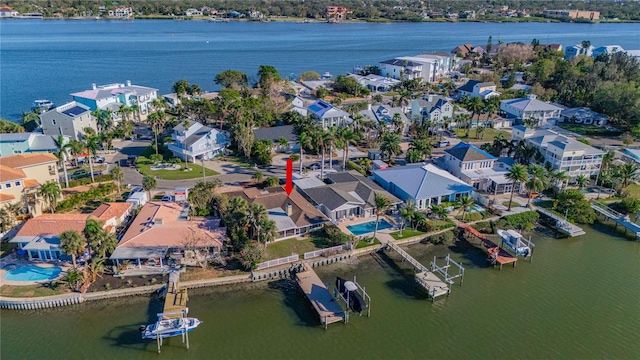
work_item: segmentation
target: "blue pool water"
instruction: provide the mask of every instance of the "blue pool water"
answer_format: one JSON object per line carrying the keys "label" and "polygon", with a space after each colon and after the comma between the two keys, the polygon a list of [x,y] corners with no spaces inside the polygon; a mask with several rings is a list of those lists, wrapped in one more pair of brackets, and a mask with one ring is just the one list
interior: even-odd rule
{"label": "blue pool water", "polygon": [[52,280],[58,277],[63,270],[59,267],[49,267],[45,268],[32,265],[27,266],[20,266],[4,274],[3,279],[11,281],[33,281]]}
{"label": "blue pool water", "polygon": [[[365,234],[374,232],[375,228],[375,221],[370,221],[370,222],[354,225],[347,226],[347,229],[355,235],[358,236]],[[388,229],[394,227],[390,223],[383,219],[381,219],[378,226],[378,230]]]}

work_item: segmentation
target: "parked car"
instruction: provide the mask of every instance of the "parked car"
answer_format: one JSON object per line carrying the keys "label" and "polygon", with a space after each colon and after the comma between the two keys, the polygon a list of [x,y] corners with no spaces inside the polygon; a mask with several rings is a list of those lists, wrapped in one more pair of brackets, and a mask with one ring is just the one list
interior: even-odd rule
{"label": "parked car", "polygon": [[447,140],[443,140],[438,142],[435,144],[435,147],[440,148],[445,147],[450,145],[450,142]]}
{"label": "parked car", "polygon": [[74,171],[71,175],[70,173],[70,178],[73,180],[75,180],[89,176],[89,174],[86,170],[82,169],[80,170]]}
{"label": "parked car", "polygon": [[96,156],[95,158],[95,162],[98,163],[104,163],[105,161],[105,157],[103,156]]}
{"label": "parked car", "polygon": [[138,192],[144,192],[144,188],[141,186],[137,186],[133,188],[130,192],[130,194],[132,194]]}
{"label": "parked car", "polygon": [[95,171],[94,170],[93,175],[96,176],[103,175],[103,171],[99,170]]}
{"label": "parked car", "polygon": [[161,200],[162,201],[170,201],[172,200],[172,196],[170,195],[164,195]]}

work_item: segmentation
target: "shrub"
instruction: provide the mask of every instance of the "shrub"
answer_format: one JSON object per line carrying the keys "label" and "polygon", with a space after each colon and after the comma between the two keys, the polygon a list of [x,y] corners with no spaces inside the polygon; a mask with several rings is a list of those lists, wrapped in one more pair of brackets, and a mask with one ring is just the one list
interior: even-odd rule
{"label": "shrub", "polygon": [[111,289],[111,285],[110,283],[106,283],[104,286],[107,291],[109,291]]}
{"label": "shrub", "polygon": [[327,225],[324,229],[327,241],[330,246],[334,246],[343,245],[354,239],[354,236],[345,233],[340,230],[337,226],[333,225]]}
{"label": "shrub", "polygon": [[579,190],[573,189],[563,191],[557,195],[556,199],[557,203],[556,211],[561,214],[566,214],[569,221],[580,223],[593,224],[596,219],[596,215],[595,210],[592,209],[589,200],[586,200],[583,194]]}
{"label": "shrub", "polygon": [[346,167],[350,170],[354,170],[365,176],[367,175],[366,171],[361,166],[356,163],[352,161],[347,161]]}
{"label": "shrub", "polygon": [[436,245],[445,244],[451,244],[454,242],[455,236],[453,232],[454,231],[447,231],[442,233],[434,235],[429,236],[426,240],[428,242]]}
{"label": "shrub", "polygon": [[264,186],[267,187],[271,187],[276,186],[279,184],[280,180],[278,177],[274,176],[269,176],[264,182]]}
{"label": "shrub", "polygon": [[623,212],[627,214],[636,214],[639,210],[640,212],[640,199],[635,198],[631,197],[625,197],[621,202],[616,204],[616,207]]}
{"label": "shrub", "polygon": [[[69,182],[69,186],[70,188],[78,186],[86,185],[91,184],[91,177],[87,177],[75,180],[70,180]],[[111,174],[105,174],[101,175],[96,175],[94,176],[95,182],[104,182],[113,180],[113,179]],[[64,186],[64,182],[62,185]]]}
{"label": "shrub", "polygon": [[539,219],[539,214],[535,211],[528,211],[520,213],[506,216],[498,220],[495,224],[497,228],[505,229],[509,229],[528,230],[533,229],[534,225]]}

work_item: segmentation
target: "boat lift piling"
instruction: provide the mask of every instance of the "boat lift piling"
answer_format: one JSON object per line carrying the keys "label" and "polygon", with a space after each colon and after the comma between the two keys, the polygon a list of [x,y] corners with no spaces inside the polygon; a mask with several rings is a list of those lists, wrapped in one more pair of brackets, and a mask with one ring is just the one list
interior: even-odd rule
{"label": "boat lift piling", "polygon": [[[444,277],[444,281],[450,285],[454,283],[453,279],[460,278],[460,286],[464,285],[463,284],[464,271],[464,267],[459,263],[450,258],[450,253],[445,258],[445,265],[441,267],[437,265],[436,260],[438,259],[434,255],[434,260],[430,263],[431,271],[436,272],[440,274]],[[449,275],[448,270],[451,266],[451,263],[458,268],[458,275]]]}
{"label": "boat lift piling", "polygon": [[[163,313],[157,313],[158,319],[158,324],[163,318],[167,318],[169,317],[174,318],[178,317],[177,315],[183,319],[183,325],[181,330],[182,339],[182,343],[186,343],[186,348],[189,349],[189,342],[186,319],[188,312],[188,308],[184,308],[183,310],[179,311],[175,311]],[[158,353],[161,353],[161,347],[163,344],[163,338],[161,337],[159,331],[156,334],[157,345],[157,349]]]}
{"label": "boat lift piling", "polygon": [[[356,280],[356,276],[354,276],[353,282],[359,290],[360,294],[365,301],[367,309],[367,317],[370,317],[371,307],[371,300],[370,295],[366,293],[366,289],[359,284]],[[349,297],[345,298],[340,292],[337,286],[334,290],[334,296],[339,300],[343,301],[345,304],[345,323],[348,323],[349,318],[349,314],[351,311],[349,307]]]}

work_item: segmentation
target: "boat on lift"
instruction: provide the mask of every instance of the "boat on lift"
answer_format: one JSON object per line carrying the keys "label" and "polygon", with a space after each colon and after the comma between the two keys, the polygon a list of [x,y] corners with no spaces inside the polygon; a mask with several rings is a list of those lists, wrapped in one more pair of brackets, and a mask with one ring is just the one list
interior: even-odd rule
{"label": "boat on lift", "polygon": [[164,319],[160,317],[156,323],[141,326],[140,329],[143,339],[150,339],[165,338],[179,336],[187,332],[191,332],[203,322],[195,318],[185,317],[170,319]]}
{"label": "boat on lift", "polygon": [[37,99],[39,100],[35,100],[32,106],[32,111],[43,113],[52,109],[55,108],[55,104],[52,101],[44,99]]}
{"label": "boat on lift", "polygon": [[336,283],[336,287],[338,291],[343,298],[347,303],[351,311],[360,315],[367,306],[362,296],[358,291],[358,286],[352,281],[348,281],[337,276]]}
{"label": "boat on lift", "polygon": [[523,235],[514,230],[506,230],[498,229],[497,233],[503,241],[503,244],[513,251],[518,255],[525,257],[531,256],[533,244],[530,240],[525,239]]}

